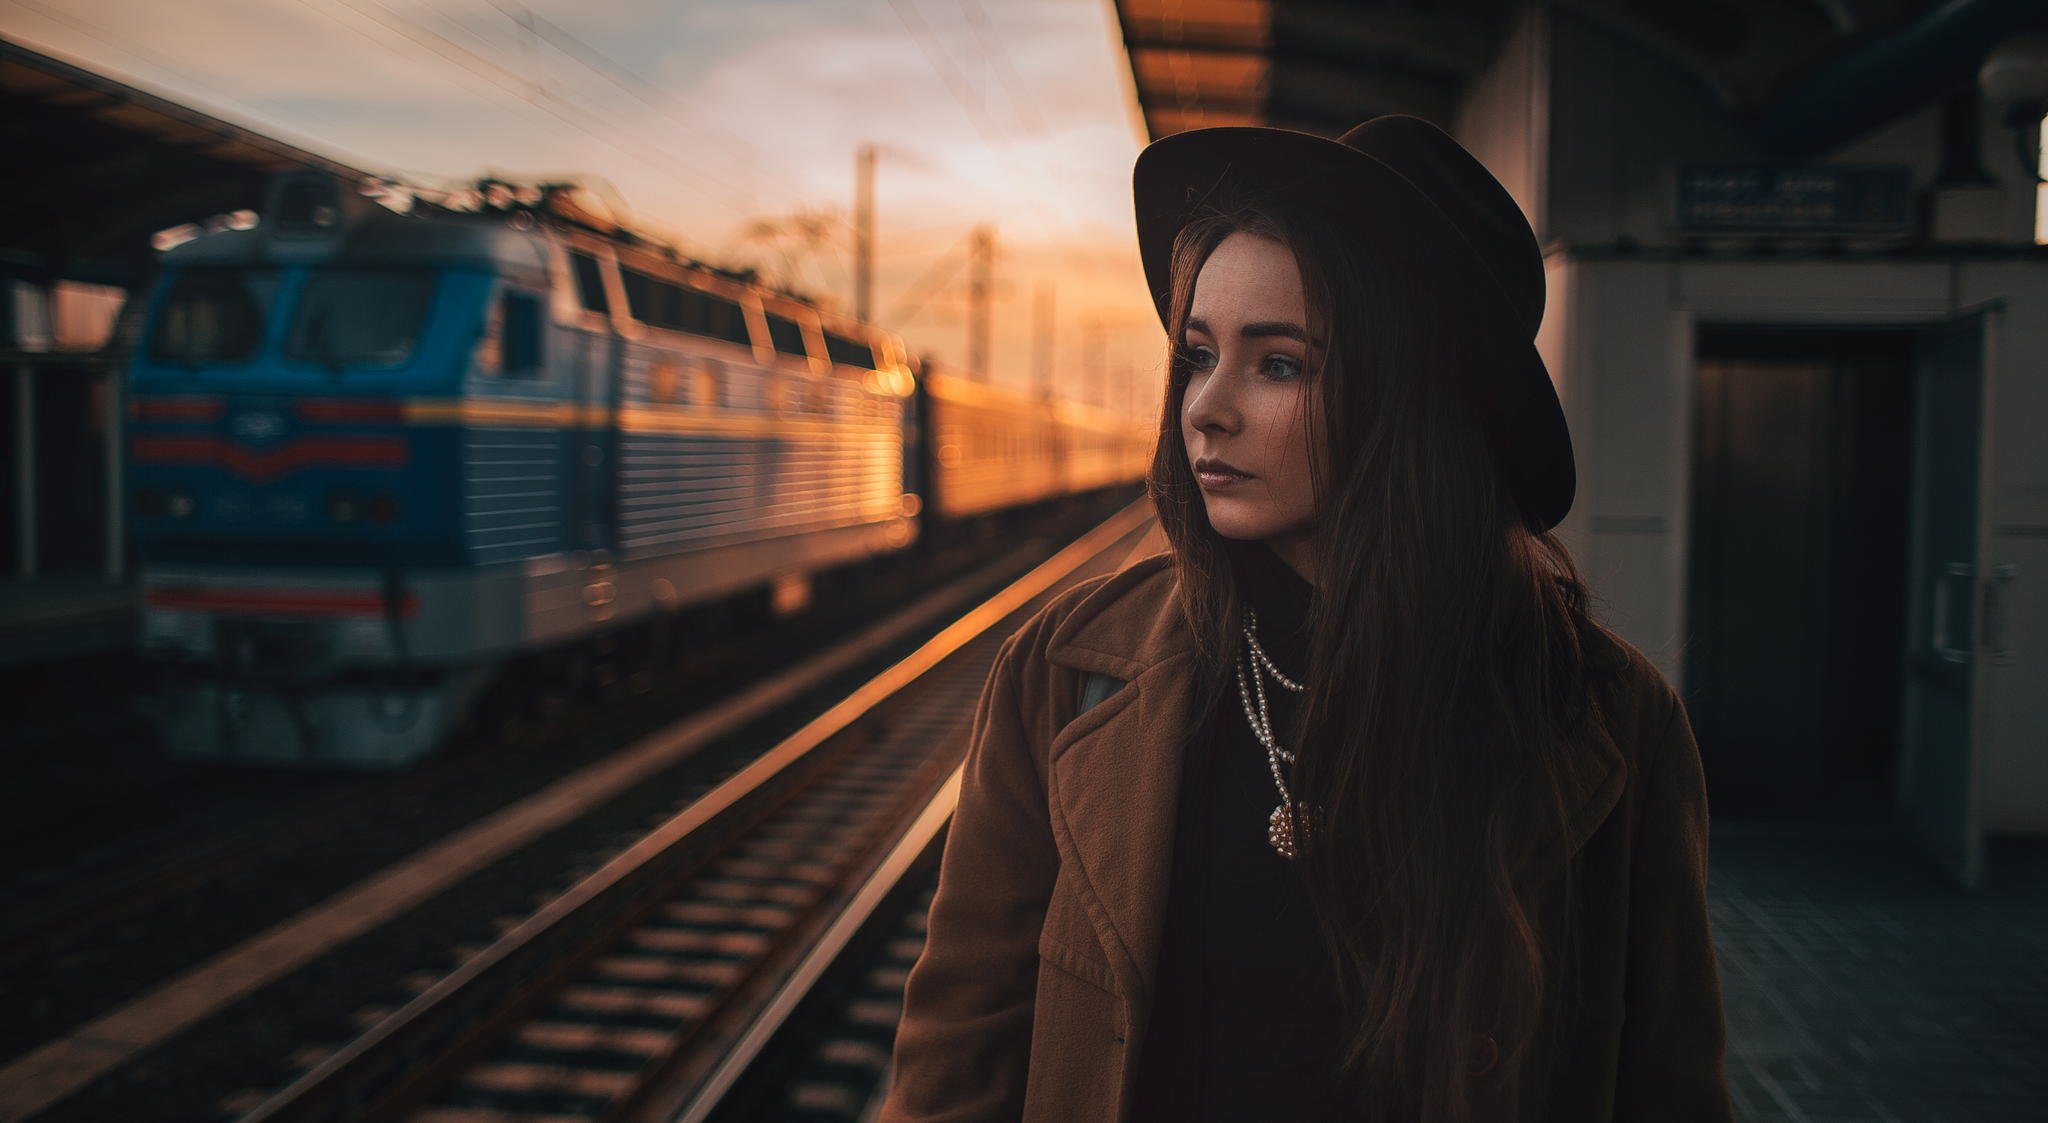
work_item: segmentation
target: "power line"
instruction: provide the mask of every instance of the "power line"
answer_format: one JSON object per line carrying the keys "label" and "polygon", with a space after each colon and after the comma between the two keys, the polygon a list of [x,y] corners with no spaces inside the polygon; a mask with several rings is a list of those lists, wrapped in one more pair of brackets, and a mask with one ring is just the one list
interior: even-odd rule
{"label": "power line", "polygon": [[999,140],[992,135],[990,125],[983,113],[979,94],[968,88],[966,83],[938,43],[929,26],[911,0],[889,0],[891,8],[955,100],[962,108],[991,151],[998,154]]}
{"label": "power line", "polygon": [[992,36],[986,14],[976,0],[957,0],[976,39],[985,60],[989,61],[1003,85],[1013,107],[1027,128],[1039,133],[1047,132],[1045,121],[1029,91],[1022,84],[1000,39]]}
{"label": "power line", "polygon": [[758,165],[775,164],[786,173],[796,170],[740,134],[709,120],[701,120],[674,96],[573,34],[523,5],[509,4],[504,0],[491,0],[492,5],[509,19],[530,30],[563,54],[624,92],[651,107],[662,111],[687,127],[717,136],[744,153]]}
{"label": "power line", "polygon": [[[935,259],[898,299],[895,314],[889,321],[898,330],[923,310],[931,297],[957,274],[962,260],[950,250]],[[939,275],[939,267],[950,263],[943,275]],[[959,248],[957,241],[953,249]],[[912,303],[913,295],[917,300]]]}
{"label": "power line", "polygon": [[[675,161],[671,155],[658,148],[635,148],[612,138],[605,130],[617,127],[590,108],[549,93],[542,102],[525,91],[532,83],[520,74],[453,41],[413,19],[376,4],[365,6],[353,0],[331,0],[448,63],[486,82],[526,104],[632,158],[680,180],[694,180],[699,184],[713,187],[743,204],[734,208],[744,213],[755,193],[710,174]],[[380,39],[321,10],[309,0],[299,0],[302,5],[394,53],[406,54],[389,40]],[[579,113],[581,121],[563,110]]]}

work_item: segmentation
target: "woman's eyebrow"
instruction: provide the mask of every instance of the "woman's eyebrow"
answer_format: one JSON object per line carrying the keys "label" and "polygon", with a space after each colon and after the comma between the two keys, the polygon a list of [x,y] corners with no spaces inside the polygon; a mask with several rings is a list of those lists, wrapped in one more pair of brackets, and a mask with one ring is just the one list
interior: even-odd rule
{"label": "woman's eyebrow", "polygon": [[1242,327],[1240,335],[1246,339],[1278,336],[1290,338],[1306,344],[1308,340],[1305,328],[1295,323],[1286,321],[1248,323]]}
{"label": "woman's eyebrow", "polygon": [[[1290,338],[1305,344],[1310,342],[1304,327],[1291,321],[1267,321],[1244,324],[1239,335],[1248,339],[1274,337]],[[1205,320],[1194,318],[1187,321],[1186,330],[1200,331],[1206,334],[1214,334]]]}

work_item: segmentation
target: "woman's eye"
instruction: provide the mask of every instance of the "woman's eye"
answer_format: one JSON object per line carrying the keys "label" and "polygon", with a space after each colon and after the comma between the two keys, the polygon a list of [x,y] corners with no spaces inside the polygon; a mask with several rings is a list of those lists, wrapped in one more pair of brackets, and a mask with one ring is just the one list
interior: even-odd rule
{"label": "woman's eye", "polygon": [[1181,353],[1182,360],[1190,369],[1207,369],[1215,363],[1215,355],[1208,348],[1200,346],[1184,346]]}
{"label": "woman's eye", "polygon": [[1299,362],[1289,356],[1275,355],[1267,358],[1265,365],[1268,376],[1278,381],[1291,380],[1300,374],[1301,367]]}

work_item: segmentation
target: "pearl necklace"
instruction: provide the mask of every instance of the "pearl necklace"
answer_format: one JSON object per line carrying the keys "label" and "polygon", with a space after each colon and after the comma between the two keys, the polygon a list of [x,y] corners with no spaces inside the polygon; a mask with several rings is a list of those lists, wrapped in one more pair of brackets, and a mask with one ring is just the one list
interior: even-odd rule
{"label": "pearl necklace", "polygon": [[[1247,720],[1258,741],[1266,748],[1270,770],[1282,800],[1269,815],[1268,842],[1286,859],[1297,857],[1293,820],[1286,812],[1292,802],[1306,828],[1307,805],[1293,801],[1285,780],[1281,762],[1292,764],[1296,758],[1295,752],[1280,747],[1273,733],[1264,678],[1269,675],[1284,689],[1299,694],[1307,687],[1287,677],[1275,666],[1258,642],[1256,612],[1247,605],[1243,626],[1247,657],[1235,667],[1239,694]],[[1246,661],[1252,664],[1250,676],[1252,687],[1247,689]]]}

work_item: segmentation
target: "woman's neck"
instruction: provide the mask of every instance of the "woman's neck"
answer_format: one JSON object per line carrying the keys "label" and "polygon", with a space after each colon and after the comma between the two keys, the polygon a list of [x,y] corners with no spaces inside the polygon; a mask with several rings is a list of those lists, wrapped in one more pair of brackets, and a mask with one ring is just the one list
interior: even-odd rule
{"label": "woman's neck", "polygon": [[1268,541],[1242,541],[1233,543],[1234,563],[1238,570],[1241,591],[1247,596],[1261,623],[1260,635],[1289,648],[1306,636],[1314,587],[1291,566]]}
{"label": "woman's neck", "polygon": [[1307,534],[1290,534],[1271,537],[1265,540],[1268,547],[1298,575],[1311,585],[1318,585],[1313,558],[1312,539]]}

